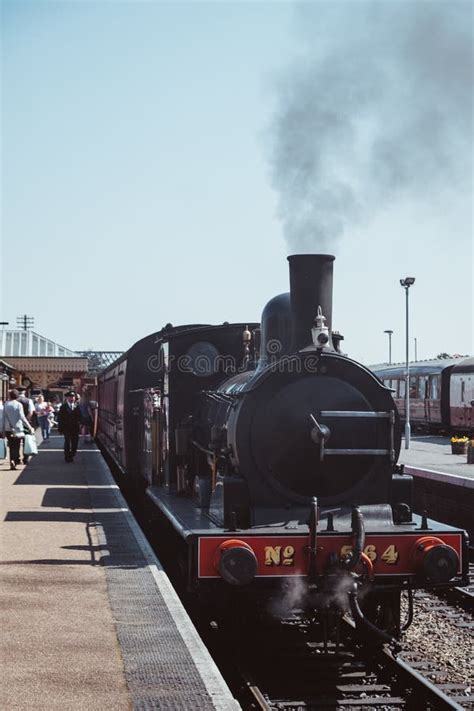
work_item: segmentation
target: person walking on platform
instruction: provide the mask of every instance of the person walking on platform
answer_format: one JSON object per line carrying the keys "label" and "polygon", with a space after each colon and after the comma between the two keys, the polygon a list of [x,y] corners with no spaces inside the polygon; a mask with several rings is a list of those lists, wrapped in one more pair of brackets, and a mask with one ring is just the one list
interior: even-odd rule
{"label": "person walking on platform", "polygon": [[[21,385],[16,388],[19,394],[17,400],[22,405],[24,412],[25,416],[30,424],[35,425],[33,421],[33,417],[35,414],[35,408],[33,400],[26,395],[26,387]],[[29,460],[29,456],[24,454],[23,450],[23,464],[27,464]],[[24,437],[22,441],[24,445]]]}
{"label": "person walking on platform", "polygon": [[23,406],[18,400],[19,391],[12,389],[9,394],[10,399],[4,406],[4,427],[10,451],[10,467],[13,471],[20,462],[20,445],[24,438],[25,431],[33,434],[34,430],[25,416]]}
{"label": "person walking on platform", "polygon": [[76,453],[78,443],[80,424],[80,410],[76,403],[75,394],[72,390],[66,393],[66,402],[61,405],[58,416],[58,429],[59,433],[64,435],[64,453],[66,462],[72,462]]}
{"label": "person walking on platform", "polygon": [[32,422],[32,419],[35,412],[35,408],[33,400],[26,395],[26,388],[23,386],[19,386],[15,389],[18,391],[18,396],[17,400],[21,403],[23,407],[24,413],[29,422]]}

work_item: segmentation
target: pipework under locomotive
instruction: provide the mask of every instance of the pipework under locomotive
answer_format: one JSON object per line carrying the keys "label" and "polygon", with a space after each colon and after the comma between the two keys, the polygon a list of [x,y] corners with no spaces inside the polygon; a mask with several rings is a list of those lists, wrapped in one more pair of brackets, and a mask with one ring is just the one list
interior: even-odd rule
{"label": "pipework under locomotive", "polygon": [[[227,590],[259,605],[278,593],[283,583],[298,579],[304,591],[298,603],[323,616],[331,608],[344,609],[340,593],[342,580],[345,599],[357,623],[381,638],[400,632],[400,593],[407,588],[411,607],[412,588],[459,584],[467,578],[468,554],[465,532],[412,513],[412,478],[396,465],[401,445],[401,426],[391,392],[370,370],[340,352],[342,336],[332,329],[333,255],[294,255],[289,257],[290,292],[274,297],[265,307],[260,325],[231,324],[162,329],[145,348],[145,338],[99,379],[99,391],[122,373],[123,447],[114,450],[126,482],[143,483],[188,587],[199,599],[228,604]],[[140,374],[148,347],[158,354],[155,373]],[[113,449],[110,422],[107,436],[98,434],[105,448]],[[366,592],[363,603],[358,600],[362,586]]]}

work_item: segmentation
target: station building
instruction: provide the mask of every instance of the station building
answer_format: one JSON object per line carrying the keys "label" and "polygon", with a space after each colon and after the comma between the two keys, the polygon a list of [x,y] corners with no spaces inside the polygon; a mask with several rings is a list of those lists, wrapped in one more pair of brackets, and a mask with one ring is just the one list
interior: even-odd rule
{"label": "station building", "polygon": [[85,355],[79,354],[32,330],[23,329],[5,330],[0,331],[0,358],[3,362],[2,371],[2,394],[5,398],[7,388],[22,385],[26,387],[30,396],[42,392],[49,398],[54,396],[61,401],[65,392],[70,389],[80,392],[86,388],[93,388],[95,384],[95,378],[89,374],[89,360]]}
{"label": "station building", "polygon": [[5,357],[8,361],[8,357],[74,357],[76,353],[37,333],[31,330],[19,329],[13,330],[4,330],[0,331],[0,355]]}

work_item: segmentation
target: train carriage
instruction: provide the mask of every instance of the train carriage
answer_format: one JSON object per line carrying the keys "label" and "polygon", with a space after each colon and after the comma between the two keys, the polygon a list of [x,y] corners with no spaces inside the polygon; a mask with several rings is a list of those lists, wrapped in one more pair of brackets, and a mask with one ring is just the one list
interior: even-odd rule
{"label": "train carriage", "polygon": [[[453,433],[451,434],[463,433],[470,434],[474,432],[474,358],[460,358],[436,359],[410,363],[410,389],[409,393],[410,407],[410,420],[413,426],[428,432]],[[406,364],[382,365],[371,366],[371,370],[382,380],[385,385],[393,390],[393,396],[402,421],[405,419],[406,399]]]}
{"label": "train carriage", "polygon": [[466,358],[454,365],[450,373],[449,406],[451,431],[474,434],[474,358]]}

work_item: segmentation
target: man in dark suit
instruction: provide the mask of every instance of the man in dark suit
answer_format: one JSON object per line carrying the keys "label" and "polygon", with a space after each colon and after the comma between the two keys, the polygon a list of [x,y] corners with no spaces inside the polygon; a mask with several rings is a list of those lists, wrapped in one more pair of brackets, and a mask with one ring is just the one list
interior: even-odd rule
{"label": "man in dark suit", "polygon": [[65,461],[69,463],[73,461],[77,450],[80,426],[80,410],[76,403],[75,393],[72,391],[66,392],[66,400],[62,405],[58,414],[58,432],[64,435],[64,447]]}

